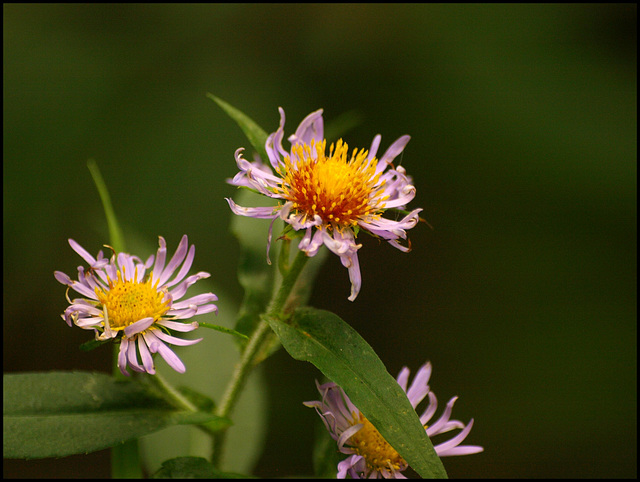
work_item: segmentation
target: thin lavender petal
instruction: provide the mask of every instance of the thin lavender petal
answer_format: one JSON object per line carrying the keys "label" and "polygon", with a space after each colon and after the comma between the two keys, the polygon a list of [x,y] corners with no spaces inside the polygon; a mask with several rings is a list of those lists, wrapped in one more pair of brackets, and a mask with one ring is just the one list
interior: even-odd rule
{"label": "thin lavender petal", "polygon": [[74,240],[69,237],[68,241],[73,250],[78,254],[92,267],[96,264],[96,259],[87,251]]}
{"label": "thin lavender petal", "polygon": [[142,363],[144,368],[146,372],[152,375],[155,374],[155,369],[152,356],[149,350],[143,337],[138,337],[137,342],[138,347],[142,359]]}
{"label": "thin lavender petal", "polygon": [[191,245],[187,256],[182,267],[179,272],[172,281],[162,285],[167,288],[173,286],[179,282],[185,277],[192,265],[195,254],[195,245]]}
{"label": "thin lavender petal", "polygon": [[159,246],[156,257],[156,260],[152,274],[153,279],[155,283],[159,279],[164,268],[166,257],[167,252],[165,239],[161,236],[159,236]]}
{"label": "thin lavender petal", "polygon": [[118,358],[118,366],[122,374],[126,376],[130,376],[126,369],[127,363],[127,354],[128,346],[130,342],[125,338],[123,338],[120,346]]}
{"label": "thin lavender petal", "polygon": [[165,333],[160,330],[154,330],[154,335],[164,341],[171,344],[181,346],[188,346],[193,345],[201,341],[204,338],[194,339],[183,339],[171,336]]}
{"label": "thin lavender petal", "polygon": [[150,344],[153,344],[156,352],[160,354],[165,361],[176,371],[180,373],[184,373],[186,371],[186,367],[176,354],[152,333],[146,331],[144,335],[146,341],[149,337],[152,340]]}
{"label": "thin lavender petal", "polygon": [[188,323],[184,323],[167,320],[159,320],[156,324],[160,325],[175,331],[182,332],[189,332],[194,330],[198,328],[199,326],[197,322]]}
{"label": "thin lavender petal", "polygon": [[187,235],[183,235],[183,236],[174,255],[160,276],[159,281],[159,286],[163,286],[176,269],[184,259],[187,253],[188,245],[188,240]]}
{"label": "thin lavender petal", "polygon": [[145,330],[149,327],[154,323],[154,317],[146,317],[129,325],[125,327],[124,332],[125,336],[130,337]]}

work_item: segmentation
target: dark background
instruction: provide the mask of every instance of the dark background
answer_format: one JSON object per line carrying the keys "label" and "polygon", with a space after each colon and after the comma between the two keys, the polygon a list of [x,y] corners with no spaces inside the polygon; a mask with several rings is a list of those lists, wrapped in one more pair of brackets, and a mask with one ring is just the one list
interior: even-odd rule
{"label": "dark background", "polygon": [[[223,197],[236,193],[224,180],[236,173],[233,150],[248,143],[236,125],[205,94],[210,91],[247,113],[269,133],[278,127],[278,105],[287,111],[286,135],[290,135],[305,115],[322,106],[327,124],[349,111],[362,121],[344,137],[350,146],[369,147],[374,134],[382,134],[381,154],[402,133],[413,136],[401,159],[418,189],[411,207],[421,207],[433,230],[422,224],[410,232],[413,249],[408,255],[364,235],[360,252],[363,288],[355,303],[350,303],[348,273],[332,255],[323,266],[310,304],[336,312],[356,328],[395,375],[404,364],[415,370],[428,359],[435,365],[431,385],[442,404],[459,394],[453,417],[476,422],[467,442],[485,446],[484,454],[443,460],[451,477],[637,477],[636,186],[637,73],[636,4],[500,5],[168,5],[3,5],[4,129],[3,155],[3,372],[81,369],[110,371],[109,349],[83,353],[76,348],[89,334],[69,327],[58,317],[65,307],[64,289],[53,277],[54,269],[73,274],[81,260],[66,244],[71,236],[94,255],[108,239],[102,208],[85,163],[94,157],[103,172],[132,252],[147,257],[163,234],[172,251],[185,232],[198,249],[194,269],[212,272],[213,289],[232,305],[243,296],[235,277],[238,248],[228,230],[231,214]],[[254,473],[265,476],[310,474],[313,431],[317,416],[300,403],[316,397],[313,379],[321,375],[310,365],[294,361],[281,351],[264,365],[270,415],[264,451]],[[54,460],[4,461],[4,477],[108,477],[108,452]]]}

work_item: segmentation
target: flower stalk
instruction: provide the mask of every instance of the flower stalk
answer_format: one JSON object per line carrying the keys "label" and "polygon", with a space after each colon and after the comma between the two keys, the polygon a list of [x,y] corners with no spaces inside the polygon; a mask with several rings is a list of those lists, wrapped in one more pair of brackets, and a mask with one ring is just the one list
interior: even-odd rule
{"label": "flower stalk", "polygon": [[[236,366],[218,407],[216,414],[221,417],[228,417],[236,403],[248,376],[261,354],[265,343],[271,330],[267,318],[282,317],[287,301],[292,293],[297,280],[309,257],[304,252],[299,251],[290,267],[283,277],[279,288],[259,322],[247,343],[240,359]],[[216,433],[214,440],[214,451],[212,457],[212,461],[217,467],[220,462],[223,448],[226,437],[226,430]]]}

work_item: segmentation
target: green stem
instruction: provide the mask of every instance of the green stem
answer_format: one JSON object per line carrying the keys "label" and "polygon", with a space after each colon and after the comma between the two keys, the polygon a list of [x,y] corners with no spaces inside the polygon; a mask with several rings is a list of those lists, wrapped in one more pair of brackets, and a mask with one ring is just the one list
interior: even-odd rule
{"label": "green stem", "polygon": [[[143,475],[139,457],[138,442],[136,438],[111,448],[111,466],[112,478],[142,478]],[[108,190],[100,171],[95,161],[91,159],[86,163],[95,184],[103,205],[109,229],[109,234],[111,246],[116,252],[122,252],[125,248],[124,239],[115,215]],[[118,359],[119,345],[114,345],[113,358],[113,365],[112,372],[115,379],[124,379],[125,377],[120,371],[117,365]]]}
{"label": "green stem", "polygon": [[[111,448],[111,474],[113,479],[119,479],[142,478],[143,476],[139,455],[138,439],[132,439]],[[117,365],[119,345],[114,344],[113,363],[113,375],[115,379],[125,379],[125,377],[120,371]]]}
{"label": "green stem", "polygon": [[[267,336],[271,331],[269,324],[261,315],[260,321],[251,336],[243,352],[240,360],[237,364],[219,406],[216,415],[223,417],[228,417],[235,405],[250,371],[255,365],[255,361],[260,354]],[[287,301],[292,292],[296,282],[308,258],[304,252],[299,251],[293,263],[283,278],[278,291],[269,304],[264,316],[271,317],[278,317],[282,315]],[[226,430],[216,433],[214,440],[214,450],[212,461],[215,466],[219,465],[226,436]]]}
{"label": "green stem", "polygon": [[174,406],[177,408],[195,412],[199,409],[192,403],[174,387],[163,377],[162,377],[158,371],[154,375],[150,375],[150,380],[154,382],[154,384],[168,396],[164,397]]}
{"label": "green stem", "polygon": [[247,375],[252,367],[255,358],[259,351],[266,336],[269,332],[269,325],[266,321],[261,320],[255,330],[247,344],[240,360],[236,366],[221,402],[217,411],[217,415],[225,417],[230,413],[244,384]]}
{"label": "green stem", "polygon": [[[186,397],[172,385],[158,372],[155,374],[149,376],[147,380],[153,383],[164,395],[166,400],[176,408],[188,411],[196,412],[200,409],[196,406]],[[211,436],[215,436],[215,433],[218,429],[217,425],[210,426],[206,423],[195,425],[195,426]]]}
{"label": "green stem", "polygon": [[292,292],[298,278],[308,259],[308,257],[304,252],[299,251],[291,266],[286,274],[283,278],[279,289],[276,295],[272,300],[267,308],[266,313],[267,316],[280,316],[283,312],[287,301]]}

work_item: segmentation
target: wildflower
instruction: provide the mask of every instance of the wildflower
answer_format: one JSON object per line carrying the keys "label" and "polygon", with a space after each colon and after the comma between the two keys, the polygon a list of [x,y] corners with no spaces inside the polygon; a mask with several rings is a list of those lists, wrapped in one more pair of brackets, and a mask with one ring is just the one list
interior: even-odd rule
{"label": "wildflower", "polygon": [[[351,283],[351,293],[348,299],[353,301],[361,289],[361,277],[357,253],[361,246],[355,239],[360,229],[385,239],[393,246],[405,252],[410,251],[410,243],[406,246],[400,244],[399,239],[407,239],[406,230],[417,225],[420,208],[407,213],[404,208],[414,198],[416,190],[402,166],[395,166],[391,163],[403,150],[410,139],[408,135],[402,136],[391,145],[379,160],[376,155],[381,139],[380,135],[376,135],[369,150],[353,150],[350,157],[348,145],[341,140],[331,145],[327,156],[323,125],[322,109],[313,112],[302,121],[294,134],[288,138],[291,144],[289,153],[282,147],[284,133],[285,115],[283,108],[279,108],[281,118],[279,128],[267,138],[266,147],[270,167],[259,160],[248,162],[242,156],[243,147],[234,152],[240,172],[229,182],[233,185],[250,188],[268,197],[281,200],[276,207],[243,207],[226,198],[234,214],[272,220],[268,236],[267,257],[271,240],[273,221],[280,217],[296,231],[305,232],[297,247],[311,257],[324,245],[341,258],[342,263],[348,270]],[[383,218],[382,214],[391,208],[406,214],[400,220]]]}
{"label": "wildflower", "polygon": [[[350,456],[338,464],[337,478],[344,478],[348,475],[354,478],[407,478],[401,473],[409,467],[407,463],[391,445],[387,443],[370,421],[355,407],[341,387],[331,382],[321,385],[316,382],[322,397],[321,401],[304,402],[305,406],[315,408],[333,439],[337,441],[339,451]],[[448,403],[441,417],[431,425],[427,425],[437,410],[437,398],[430,390],[428,383],[431,373],[431,364],[427,363],[419,369],[407,391],[409,369],[404,367],[396,380],[405,392],[414,409],[428,395],[428,406],[419,418],[429,438],[456,429],[462,429],[459,433],[449,440],[433,446],[439,457],[448,456],[473,454],[483,451],[481,446],[460,445],[469,433],[473,425],[473,418],[466,426],[458,420],[450,420],[451,412],[457,397],[453,397]]]}
{"label": "wildflower", "polygon": [[[184,235],[174,255],[166,266],[166,243],[163,237],[159,237],[159,248],[155,257],[151,255],[144,264],[138,257],[125,253],[114,253],[110,259],[105,258],[101,250],[96,259],[72,239],[68,243],[90,265],[87,271],[83,266],[78,267],[78,281],[73,280],[64,273],[57,271],[53,274],[57,280],[84,297],[68,301],[70,305],[61,316],[70,327],[72,323],[84,329],[94,330],[96,340],[116,340],[120,342],[118,366],[123,374],[129,375],[126,369],[128,364],[134,371],[156,374],[152,354],[158,353],[175,370],[181,373],[185,372],[185,365],[166,344],[185,346],[195,344],[203,339],[185,340],[171,335],[170,331],[189,332],[198,328],[198,323],[185,321],[196,315],[217,311],[217,306],[211,303],[218,298],[212,293],[200,294],[179,302],[189,287],[199,280],[210,277],[209,273],[201,272],[185,278],[193,262],[195,251],[194,244],[188,249],[188,237]],[[172,279],[173,274],[182,263],[181,268]],[[142,364],[138,358],[139,352]]]}

